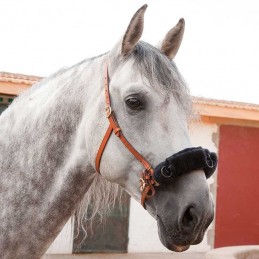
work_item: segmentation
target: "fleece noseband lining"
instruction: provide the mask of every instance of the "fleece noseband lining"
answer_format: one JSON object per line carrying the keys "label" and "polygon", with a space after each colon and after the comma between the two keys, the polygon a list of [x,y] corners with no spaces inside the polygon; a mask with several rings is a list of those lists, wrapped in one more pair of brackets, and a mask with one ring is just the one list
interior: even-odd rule
{"label": "fleece noseband lining", "polygon": [[211,152],[207,149],[203,149],[202,147],[196,147],[192,148],[188,148],[181,151],[169,157],[163,162],[158,165],[154,170],[154,180],[160,184],[167,184],[173,182],[175,178],[181,175],[192,171],[199,170],[203,170],[208,179],[214,172],[216,168],[217,164],[217,156],[215,152]]}

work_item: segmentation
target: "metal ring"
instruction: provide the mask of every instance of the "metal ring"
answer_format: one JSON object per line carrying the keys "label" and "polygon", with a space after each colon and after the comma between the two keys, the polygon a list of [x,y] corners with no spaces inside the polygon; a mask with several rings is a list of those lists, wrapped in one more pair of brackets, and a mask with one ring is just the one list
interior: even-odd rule
{"label": "metal ring", "polygon": [[[169,171],[169,173],[166,166],[163,166],[161,169],[161,174],[166,178],[170,178],[172,175],[172,171]],[[166,175],[164,171],[168,172],[167,173]]]}
{"label": "metal ring", "polygon": [[208,163],[206,163],[209,168],[213,168],[214,164],[213,166],[213,161],[209,153],[208,153],[206,157],[206,162]]}

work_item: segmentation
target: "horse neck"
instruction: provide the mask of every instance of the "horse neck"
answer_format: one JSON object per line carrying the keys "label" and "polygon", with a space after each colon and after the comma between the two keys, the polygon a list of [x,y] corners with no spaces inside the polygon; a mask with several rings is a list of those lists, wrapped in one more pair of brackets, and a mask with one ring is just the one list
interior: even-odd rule
{"label": "horse neck", "polygon": [[[86,147],[84,141],[84,114],[87,107],[87,97],[92,88],[100,87],[101,78],[96,71],[102,70],[100,65],[105,58],[100,58],[95,60],[89,60],[69,69],[64,70],[36,85],[16,99],[13,104],[0,118],[0,145],[1,149],[0,160],[0,168],[1,178],[0,189],[4,190],[4,197],[0,201],[0,207],[7,209],[0,211],[0,249],[4,254],[6,258],[24,257],[28,258],[40,256],[57,235],[73,212],[91,184],[94,177],[94,170],[86,156]],[[11,249],[15,245],[17,249]]]}

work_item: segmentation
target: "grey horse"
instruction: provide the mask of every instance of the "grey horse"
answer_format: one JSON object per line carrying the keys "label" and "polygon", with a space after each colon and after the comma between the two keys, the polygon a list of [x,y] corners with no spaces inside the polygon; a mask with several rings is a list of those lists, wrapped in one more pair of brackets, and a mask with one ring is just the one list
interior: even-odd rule
{"label": "grey horse", "polygon": [[[157,48],[139,40],[143,30],[144,13],[148,6],[144,5],[135,13],[124,35],[111,51],[103,55],[83,61],[76,65],[58,72],[36,84],[16,98],[12,104],[0,117],[0,233],[0,244],[1,258],[7,259],[24,258],[39,258],[48,248],[69,218],[81,204],[88,206],[91,199],[96,212],[115,195],[119,185],[140,203],[141,195],[139,184],[140,173],[144,168],[123,145],[113,133],[110,138],[103,153],[100,168],[100,175],[96,171],[95,164],[96,154],[109,123],[105,115],[105,106],[103,80],[104,66],[108,65],[111,102],[121,128],[124,134],[134,147],[154,166],[158,164],[167,157],[183,149],[191,146],[188,134],[187,124],[192,112],[189,92],[173,61],[181,43],[184,30],[184,20],[180,19],[177,25],[171,29]],[[204,173],[201,169],[177,177],[170,185],[156,187],[156,194],[146,201],[146,209],[157,221],[160,240],[169,249],[175,251],[183,251],[202,240],[206,229],[213,219],[213,204]]]}

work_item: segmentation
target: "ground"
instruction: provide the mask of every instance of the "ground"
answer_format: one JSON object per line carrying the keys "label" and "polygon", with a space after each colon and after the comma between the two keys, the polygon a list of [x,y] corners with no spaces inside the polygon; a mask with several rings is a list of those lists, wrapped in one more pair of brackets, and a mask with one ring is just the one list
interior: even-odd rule
{"label": "ground", "polygon": [[115,254],[89,254],[75,255],[77,254],[69,255],[45,255],[40,259],[100,259],[151,259],[205,259],[205,254],[203,253],[193,253],[187,252],[185,253],[135,253]]}

